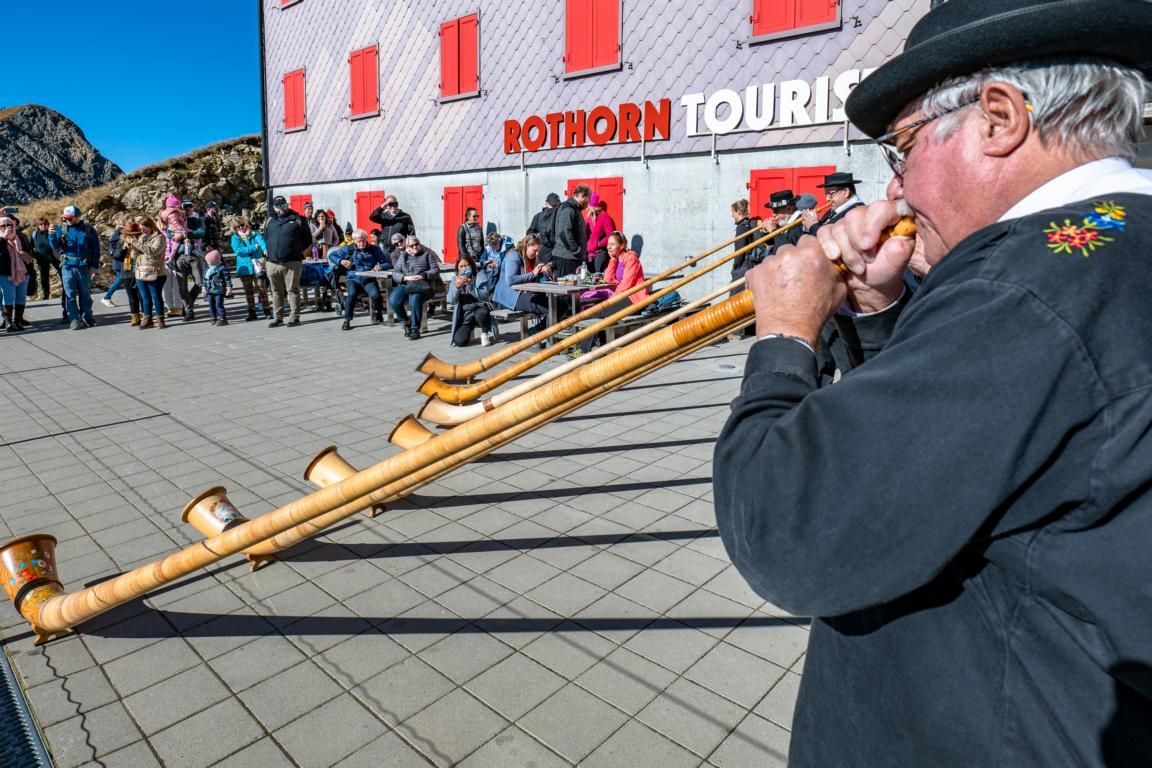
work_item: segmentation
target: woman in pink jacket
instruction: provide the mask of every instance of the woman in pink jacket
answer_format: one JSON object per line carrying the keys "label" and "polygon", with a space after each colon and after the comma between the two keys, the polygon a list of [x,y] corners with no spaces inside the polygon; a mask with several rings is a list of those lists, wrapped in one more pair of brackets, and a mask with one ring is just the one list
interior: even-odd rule
{"label": "woman in pink jacket", "polygon": [[597,194],[592,194],[589,203],[589,216],[587,220],[588,234],[588,240],[587,251],[590,270],[596,273],[604,272],[609,260],[609,254],[607,248],[608,238],[616,229],[616,225],[607,210],[608,206],[607,202],[599,198]]}
{"label": "woman in pink jacket", "polygon": [[[638,253],[627,248],[627,240],[624,234],[614,230],[607,238],[606,249],[609,258],[604,275],[605,280],[617,283],[611,296],[616,296],[646,281]],[[569,358],[576,358],[589,351],[595,346],[604,342],[605,334],[601,332],[583,342],[577,347],[569,348],[568,353]],[[608,303],[606,299],[606,305],[597,312],[597,317],[607,317],[618,312],[626,306],[620,301]],[[632,303],[636,303],[649,296],[648,288],[644,288],[627,297]]]}

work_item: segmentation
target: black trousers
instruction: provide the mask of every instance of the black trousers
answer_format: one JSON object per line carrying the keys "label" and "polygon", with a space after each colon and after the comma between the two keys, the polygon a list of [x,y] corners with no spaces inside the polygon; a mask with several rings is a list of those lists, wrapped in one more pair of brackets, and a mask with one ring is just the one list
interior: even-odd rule
{"label": "black trousers", "polygon": [[356,300],[361,293],[366,294],[368,298],[371,314],[376,314],[381,311],[381,298],[379,286],[376,280],[363,281],[355,279],[348,279],[345,284],[346,296],[344,318],[349,321],[352,319]]}
{"label": "black trousers", "polygon": [[458,347],[467,346],[470,342],[474,327],[479,327],[482,332],[487,332],[491,326],[491,312],[489,306],[485,303],[463,293],[460,297],[460,319],[453,336],[452,343]]}

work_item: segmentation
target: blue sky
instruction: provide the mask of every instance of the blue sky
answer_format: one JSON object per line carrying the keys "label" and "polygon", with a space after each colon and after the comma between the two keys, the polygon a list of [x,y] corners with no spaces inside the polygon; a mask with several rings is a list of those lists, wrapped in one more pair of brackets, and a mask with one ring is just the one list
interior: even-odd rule
{"label": "blue sky", "polygon": [[132,0],[109,2],[75,0],[14,0],[4,6],[4,58],[8,75],[0,89],[0,108],[35,103],[55,109],[76,122],[96,148],[127,171],[219,141],[260,131],[261,117],[257,4],[251,0],[195,0],[179,3]]}

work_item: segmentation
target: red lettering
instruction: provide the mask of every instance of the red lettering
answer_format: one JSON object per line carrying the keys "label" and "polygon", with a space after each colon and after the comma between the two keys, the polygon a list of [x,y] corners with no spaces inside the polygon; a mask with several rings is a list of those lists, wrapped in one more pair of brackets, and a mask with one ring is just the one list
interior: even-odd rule
{"label": "red lettering", "polygon": [[[543,147],[546,137],[546,127],[543,119],[534,115],[525,120],[523,128],[523,141],[526,150],[532,152],[537,151]],[[533,137],[533,131],[537,133]]]}
{"label": "red lettering", "polygon": [[670,129],[671,107],[670,100],[666,98],[660,101],[658,106],[650,101],[645,101],[644,128],[644,135],[645,141],[653,141],[658,132],[663,140],[670,139]]}
{"label": "red lettering", "polygon": [[563,113],[548,113],[545,119],[548,125],[549,131],[549,149],[558,149],[560,142],[560,135],[561,131],[560,126],[564,118]]}
{"label": "red lettering", "polygon": [[507,154],[515,154],[521,151],[520,139],[521,127],[519,122],[515,120],[506,120],[504,123],[504,152]]}
{"label": "red lettering", "polygon": [[640,125],[641,113],[640,107],[634,103],[622,103],[619,107],[619,141],[624,143],[641,141]]}
{"label": "red lettering", "polygon": [[[592,143],[596,145],[605,145],[615,137],[617,125],[616,115],[609,107],[600,106],[593,109],[589,114],[587,122],[587,133]],[[600,122],[604,123],[606,128],[602,131],[597,129]]]}
{"label": "red lettering", "polygon": [[586,142],[585,130],[586,114],[584,110],[577,110],[574,112],[564,112],[564,147],[584,146]]}

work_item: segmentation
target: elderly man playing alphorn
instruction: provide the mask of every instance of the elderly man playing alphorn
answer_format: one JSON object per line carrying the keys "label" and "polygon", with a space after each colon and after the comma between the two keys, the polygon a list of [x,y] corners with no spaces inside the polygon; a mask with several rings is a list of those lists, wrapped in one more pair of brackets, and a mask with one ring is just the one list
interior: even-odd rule
{"label": "elderly man playing alphorn", "polygon": [[[950,0],[931,11],[912,30],[904,52],[861,83],[846,103],[850,119],[883,146],[894,174],[886,200],[862,207],[748,272],[759,338],[750,351],[743,384],[715,452],[715,505],[721,536],[733,562],[757,592],[784,610],[815,617],[792,732],[790,766],[1121,766],[1150,764],[1152,748],[1152,313],[1152,176],[1129,165],[1140,139],[1152,56],[1152,6],[1140,0]],[[834,385],[818,389],[812,348],[824,322],[840,309],[875,317],[899,314],[885,345]],[[931,272],[909,301],[901,279],[913,241],[883,236],[899,217],[900,200],[912,211]]]}

